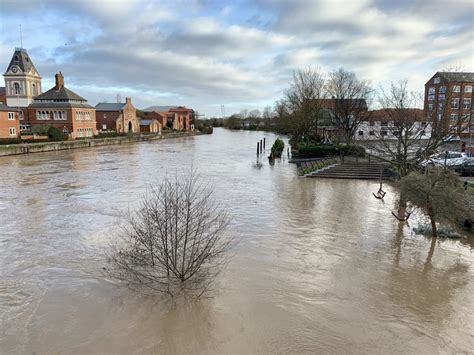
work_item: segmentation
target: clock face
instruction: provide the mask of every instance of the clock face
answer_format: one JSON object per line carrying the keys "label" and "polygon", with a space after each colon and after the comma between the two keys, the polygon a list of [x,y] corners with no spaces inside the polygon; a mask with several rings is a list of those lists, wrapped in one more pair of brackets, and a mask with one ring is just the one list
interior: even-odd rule
{"label": "clock face", "polygon": [[18,72],[18,68],[15,66],[11,69],[13,73],[17,73]]}

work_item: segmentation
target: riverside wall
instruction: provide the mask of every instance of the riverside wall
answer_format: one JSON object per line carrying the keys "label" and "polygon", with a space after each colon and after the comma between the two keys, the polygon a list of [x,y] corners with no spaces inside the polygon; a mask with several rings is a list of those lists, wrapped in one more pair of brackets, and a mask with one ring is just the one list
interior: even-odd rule
{"label": "riverside wall", "polygon": [[31,143],[25,143],[6,145],[0,145],[0,157],[4,156],[24,154],[55,151],[62,150],[86,148],[101,146],[125,144],[139,142],[150,141],[198,135],[201,133],[195,132],[177,132],[175,133],[164,133],[160,135],[154,134],[132,136],[103,138],[83,139],[70,141]]}

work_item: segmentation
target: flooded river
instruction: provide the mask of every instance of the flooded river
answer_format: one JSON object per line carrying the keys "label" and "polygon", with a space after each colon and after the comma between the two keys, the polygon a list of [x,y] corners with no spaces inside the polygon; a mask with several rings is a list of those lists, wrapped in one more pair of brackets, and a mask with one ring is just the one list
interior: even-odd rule
{"label": "flooded river", "polygon": [[[424,354],[470,352],[474,347],[474,256],[472,244],[458,241],[436,241],[414,235],[408,226],[402,226],[390,215],[394,205],[394,191],[388,187],[386,202],[376,200],[371,194],[378,189],[378,182],[301,179],[296,176],[295,166],[284,160],[271,167],[266,160],[261,168],[255,168],[256,141],[266,136],[267,148],[275,138],[272,133],[217,131],[212,135],[134,144],[0,158],[0,353],[50,354],[155,353],[251,354],[260,353],[407,353]],[[189,168],[191,164],[214,182],[217,198],[225,204],[233,218],[229,232],[239,240],[228,265],[218,278],[212,297],[193,302],[173,303],[142,295],[106,279],[102,274],[108,243],[116,236],[119,222],[150,184],[157,182],[167,173]]]}

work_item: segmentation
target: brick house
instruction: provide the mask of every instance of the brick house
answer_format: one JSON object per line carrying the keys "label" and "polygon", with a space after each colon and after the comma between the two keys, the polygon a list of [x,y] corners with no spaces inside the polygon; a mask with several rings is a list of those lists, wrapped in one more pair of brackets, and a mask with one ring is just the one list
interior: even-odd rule
{"label": "brick house", "polygon": [[[181,131],[194,131],[194,110],[187,108],[183,106],[152,106],[143,110],[146,115],[154,112],[154,113],[158,114],[164,118],[160,121],[162,125],[174,130]],[[144,117],[148,118],[147,116]]]}
{"label": "brick house", "polygon": [[156,119],[142,119],[140,122],[140,132],[156,133],[161,132],[162,128],[162,126],[160,122]]}
{"label": "brick house", "polygon": [[72,139],[90,137],[97,134],[96,125],[96,116],[95,109],[87,103],[87,100],[68,89],[64,85],[64,77],[60,71],[55,76],[56,83],[54,87],[40,95],[34,98],[33,103],[28,106],[28,121],[31,126],[38,125],[50,125],[59,129],[68,135]]}
{"label": "brick house", "polygon": [[474,131],[474,127],[471,128],[471,124],[473,109],[472,103],[473,99],[474,73],[466,72],[437,72],[425,83],[424,104],[424,110],[426,114],[434,124],[439,125],[434,129],[442,129],[449,134],[454,136],[467,137]]}
{"label": "brick house", "polygon": [[147,111],[145,112],[144,113],[144,118],[147,120],[157,120],[161,126],[162,127],[166,125],[166,121],[163,115],[156,111]]}
{"label": "brick house", "polygon": [[8,106],[0,102],[0,139],[11,138],[18,138],[20,133],[19,122],[19,114],[17,109]]}
{"label": "brick house", "polygon": [[130,132],[135,133],[140,132],[140,121],[136,114],[136,109],[131,102],[131,98],[126,97],[126,103],[98,103],[95,108],[96,109],[97,125],[97,129],[101,131],[115,131],[122,134]]}

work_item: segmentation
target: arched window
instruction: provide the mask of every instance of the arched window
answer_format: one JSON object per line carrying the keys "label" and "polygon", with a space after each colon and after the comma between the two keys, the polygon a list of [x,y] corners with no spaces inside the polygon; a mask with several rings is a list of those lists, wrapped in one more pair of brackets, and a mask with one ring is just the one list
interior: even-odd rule
{"label": "arched window", "polygon": [[15,95],[20,95],[21,93],[21,89],[19,83],[14,83],[13,86],[13,90]]}
{"label": "arched window", "polygon": [[32,94],[33,96],[37,96],[37,88],[35,83],[33,83],[32,86]]}

